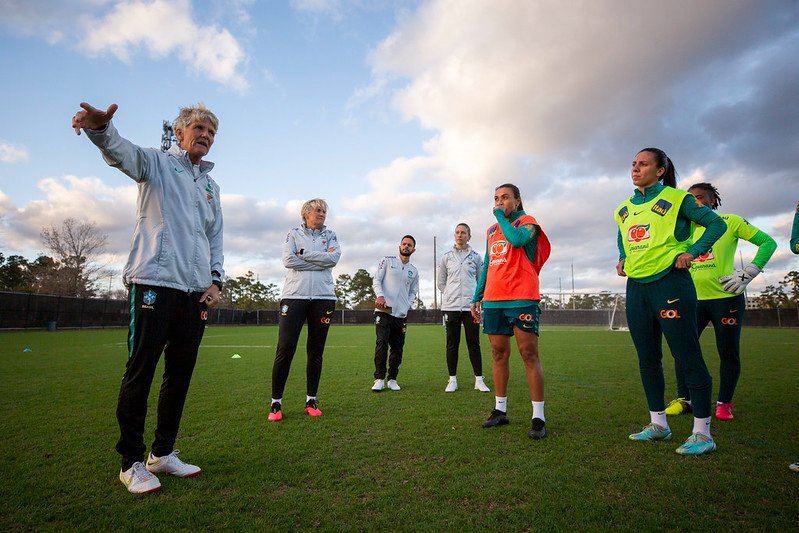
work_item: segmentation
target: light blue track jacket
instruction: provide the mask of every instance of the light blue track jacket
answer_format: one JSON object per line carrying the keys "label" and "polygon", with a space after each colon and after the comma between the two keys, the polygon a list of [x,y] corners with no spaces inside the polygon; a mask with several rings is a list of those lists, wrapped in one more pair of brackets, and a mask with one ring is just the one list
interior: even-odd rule
{"label": "light blue track jacket", "polygon": [[103,130],[84,130],[88,137],[100,150],[106,162],[126,174],[138,183],[137,219],[131,242],[131,251],[123,273],[125,285],[141,284],[172,288],[184,291],[205,291],[212,283],[212,271],[217,271],[224,280],[223,257],[223,223],[219,187],[208,173],[214,166],[211,162],[201,161],[199,166],[193,166],[185,151],[174,145],[166,152],[152,148],[142,148],[121,137],[113,124],[109,123]]}
{"label": "light blue track jacket", "polygon": [[437,288],[442,291],[441,306],[441,311],[469,311],[471,302],[476,288],[478,278],[482,270],[483,258],[468,245],[465,250],[459,251],[454,247],[445,253],[439,262],[437,276]]}
{"label": "light blue track jacket", "polygon": [[[282,257],[284,266],[288,269],[285,279],[281,299],[307,299],[336,300],[334,285],[332,274],[332,269],[339,261],[341,254],[341,249],[335,233],[324,225],[321,229],[311,229],[303,225],[292,229],[288,233],[283,246]],[[331,247],[333,251],[328,252]]]}
{"label": "light blue track jacket", "polygon": [[408,311],[414,302],[419,290],[419,277],[417,268],[409,262],[405,264],[396,256],[386,256],[379,262],[377,272],[373,280],[373,287],[376,297],[383,296],[390,311],[383,309],[375,308],[379,312],[387,312],[396,318],[403,318],[407,316]]}

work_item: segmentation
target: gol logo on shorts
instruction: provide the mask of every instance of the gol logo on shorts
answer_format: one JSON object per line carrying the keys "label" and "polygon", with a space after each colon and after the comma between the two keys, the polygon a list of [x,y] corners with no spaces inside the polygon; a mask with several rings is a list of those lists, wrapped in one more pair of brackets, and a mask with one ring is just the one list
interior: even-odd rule
{"label": "gol logo on shorts", "polygon": [[673,309],[664,309],[660,310],[660,317],[666,319],[677,319],[681,318],[678,311]]}
{"label": "gol logo on shorts", "polygon": [[638,242],[650,239],[650,224],[643,225],[635,225],[631,227],[628,231],[628,242]]}
{"label": "gol logo on shorts", "polygon": [[731,318],[724,317],[722,318],[721,319],[721,324],[724,325],[737,325],[738,323],[736,318],[731,317]]}
{"label": "gol logo on shorts", "polygon": [[321,317],[320,319],[320,323],[328,325],[331,323],[331,319],[328,317]]}
{"label": "gol logo on shorts", "polygon": [[534,318],[532,314],[525,314],[523,313],[518,316],[518,320],[525,322],[533,322]]}

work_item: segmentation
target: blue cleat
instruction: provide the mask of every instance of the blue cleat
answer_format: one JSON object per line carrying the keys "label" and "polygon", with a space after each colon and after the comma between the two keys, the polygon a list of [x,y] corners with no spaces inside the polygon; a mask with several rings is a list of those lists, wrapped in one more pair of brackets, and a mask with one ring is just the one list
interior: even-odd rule
{"label": "blue cleat", "polygon": [[672,433],[669,428],[665,428],[651,422],[650,424],[646,425],[641,432],[629,435],[629,440],[640,441],[663,441],[671,439]]}
{"label": "blue cleat", "polygon": [[699,433],[693,433],[682,445],[675,450],[677,454],[686,455],[701,455],[715,451],[717,447],[712,437]]}

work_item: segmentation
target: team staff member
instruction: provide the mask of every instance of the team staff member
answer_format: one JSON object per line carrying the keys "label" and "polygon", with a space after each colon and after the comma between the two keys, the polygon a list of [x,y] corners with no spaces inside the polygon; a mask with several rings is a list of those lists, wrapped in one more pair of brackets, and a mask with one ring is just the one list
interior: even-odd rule
{"label": "team staff member", "polygon": [[464,223],[460,223],[455,227],[454,240],[454,247],[443,255],[438,265],[437,286],[442,293],[442,308],[446,332],[446,360],[449,373],[449,380],[444,392],[453,392],[458,389],[457,378],[461,323],[463,327],[470,360],[475,376],[475,389],[484,392],[491,392],[484,381],[482,370],[482,361],[479,337],[479,322],[471,316],[470,306],[477,282],[477,278],[482,269],[483,261],[479,254],[472,249],[468,243],[471,237],[470,227]]}
{"label": "team staff member", "polygon": [[[682,366],[694,405],[694,426],[692,434],[675,452],[686,455],[698,455],[714,451],[717,447],[710,434],[711,377],[703,360],[696,327],[697,301],[696,291],[688,271],[692,260],[708,251],[726,229],[725,222],[709,208],[698,205],[689,193],[675,189],[676,173],[673,163],[661,149],[645,148],[638,153],[632,163],[631,175],[635,188],[634,195],[616,208],[615,219],[619,227],[618,240],[620,255],[617,270],[618,276],[627,276],[626,312],[630,333],[638,354],[640,372],[650,412],[651,422],[640,432],[629,436],[630,440],[643,441],[669,440],[672,435],[666,420],[662,360],[662,336],[665,335],[673,356]],[[706,227],[706,231],[697,241],[691,244],[691,221]]]}
{"label": "team staff member", "polygon": [[[799,203],[798,201],[793,222],[791,237],[790,242],[790,247],[791,251],[795,254],[799,254]],[[799,461],[788,466],[790,469],[796,472],[799,472]]]}
{"label": "team staff member", "polygon": [[[218,304],[224,274],[222,247],[223,224],[219,187],[209,174],[214,165],[204,159],[213,144],[218,127],[217,117],[202,104],[181,109],[173,125],[178,144],[165,151],[140,147],[121,137],[111,121],[117,109],[116,103],[103,111],[83,102],[72,120],[72,126],[78,135],[82,129],[100,150],[106,162],[122,171],[138,184],[137,217],[130,254],[123,273],[124,282],[130,288],[131,316],[128,338],[128,358],[120,389],[116,414],[121,431],[116,448],[123,458],[119,478],[131,493],[146,493],[160,490],[159,473],[188,477],[200,474],[200,468],[180,461],[174,448],[186,397],[206,323],[207,309]],[[148,395],[162,351],[165,359],[163,382],[160,390],[155,438],[145,467],[143,435]]]}
{"label": "team staff member", "polygon": [[471,307],[473,316],[478,320],[483,317],[484,332],[488,334],[493,356],[493,376],[495,387],[495,406],[482,427],[487,428],[507,424],[507,385],[509,377],[510,337],[515,335],[518,349],[523,360],[533,408],[532,427],[528,434],[531,439],[540,439],[546,436],[544,408],[544,376],[540,362],[538,342],[539,326],[539,272],[551,253],[549,240],[534,218],[524,212],[519,188],[512,184],[503,184],[495,189],[493,214],[498,222],[487,230],[486,256]]}
{"label": "team staff member", "polygon": [[[736,214],[719,214],[727,225],[727,229],[706,254],[701,255],[692,261],[690,271],[698,296],[698,330],[700,334],[710,322],[713,326],[720,362],[720,381],[715,413],[718,420],[732,420],[732,399],[740,374],[740,338],[746,303],[743,291],[750,281],[760,273],[777,247],[775,240]],[[685,375],[679,361],[675,360],[675,368],[678,398],[670,402],[666,409],[667,416],[691,411],[690,392],[685,381]],[[718,190],[709,183],[697,183],[688,189],[699,204],[717,210],[721,202]],[[758,246],[758,251],[751,264],[739,271],[734,271],[734,258],[739,239],[743,239]],[[692,240],[697,240],[705,232],[703,227],[694,225]]]}
{"label": "team staff member", "polygon": [[[388,378],[387,386],[390,390],[399,391],[400,387],[397,382],[398,373],[402,358],[405,339],[407,313],[416,298],[419,288],[419,276],[417,268],[409,262],[410,256],[414,253],[416,244],[414,237],[405,234],[399,246],[399,258],[395,256],[384,256],[379,263],[377,272],[373,280],[373,287],[376,297],[376,306],[374,316],[376,329],[375,366],[373,391],[378,392],[386,388],[386,375]],[[385,370],[388,362],[388,372]]]}
{"label": "team staff member", "polygon": [[316,398],[321,375],[324,349],[332,315],[335,309],[336,299],[332,274],[332,269],[340,259],[341,250],[335,233],[324,225],[328,208],[327,203],[322,199],[317,198],[305,202],[301,209],[302,224],[290,230],[283,245],[283,264],[288,269],[281,296],[278,340],[272,374],[272,398],[268,421],[282,421],[282,396],[303,324],[308,323],[305,413],[312,417],[322,416],[322,412],[318,408]]}

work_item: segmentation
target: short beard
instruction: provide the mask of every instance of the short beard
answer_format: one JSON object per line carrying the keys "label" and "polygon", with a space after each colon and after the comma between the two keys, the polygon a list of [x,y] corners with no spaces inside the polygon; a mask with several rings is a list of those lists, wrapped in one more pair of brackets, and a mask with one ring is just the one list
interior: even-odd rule
{"label": "short beard", "polygon": [[407,253],[400,251],[400,255],[404,257],[409,257],[413,254],[411,253],[413,252]]}

